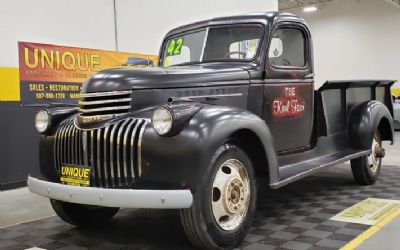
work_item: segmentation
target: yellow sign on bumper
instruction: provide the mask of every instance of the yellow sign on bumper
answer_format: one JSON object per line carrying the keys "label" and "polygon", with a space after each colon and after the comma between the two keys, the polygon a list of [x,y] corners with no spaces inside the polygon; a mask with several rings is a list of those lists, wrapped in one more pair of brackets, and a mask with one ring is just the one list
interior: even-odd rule
{"label": "yellow sign on bumper", "polygon": [[60,180],[62,184],[77,186],[89,186],[90,184],[90,167],[77,165],[64,165],[61,167]]}

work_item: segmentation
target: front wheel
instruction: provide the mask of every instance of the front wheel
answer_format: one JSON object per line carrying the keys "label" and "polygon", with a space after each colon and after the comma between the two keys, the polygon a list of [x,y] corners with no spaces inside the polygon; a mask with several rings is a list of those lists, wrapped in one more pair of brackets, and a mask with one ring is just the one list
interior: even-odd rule
{"label": "front wheel", "polygon": [[371,154],[367,155],[351,160],[351,167],[354,179],[358,184],[363,185],[370,185],[376,182],[380,172],[382,161],[383,156],[384,158],[385,152],[383,148],[381,140],[378,130],[373,139],[371,147]]}
{"label": "front wheel", "polygon": [[104,224],[108,222],[119,210],[119,208],[115,208],[94,206],[71,203],[57,200],[50,199],[51,204],[54,210],[59,217],[66,222],[72,225],[80,227],[88,227],[99,226]]}
{"label": "front wheel", "polygon": [[204,173],[201,186],[197,188],[191,208],[181,210],[181,221],[187,236],[192,243],[199,248],[208,249],[230,249],[241,243],[248,231],[255,213],[256,203],[256,187],[253,167],[251,161],[244,151],[232,144],[225,144],[216,151],[211,164],[207,171]]}

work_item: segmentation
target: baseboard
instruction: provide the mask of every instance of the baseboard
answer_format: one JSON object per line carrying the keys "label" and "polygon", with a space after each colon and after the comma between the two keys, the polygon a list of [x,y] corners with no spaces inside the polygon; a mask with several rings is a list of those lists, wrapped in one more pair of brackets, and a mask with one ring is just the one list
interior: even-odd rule
{"label": "baseboard", "polygon": [[25,187],[27,184],[26,180],[22,181],[21,181],[6,183],[0,183],[0,191],[2,191],[14,189],[16,188]]}

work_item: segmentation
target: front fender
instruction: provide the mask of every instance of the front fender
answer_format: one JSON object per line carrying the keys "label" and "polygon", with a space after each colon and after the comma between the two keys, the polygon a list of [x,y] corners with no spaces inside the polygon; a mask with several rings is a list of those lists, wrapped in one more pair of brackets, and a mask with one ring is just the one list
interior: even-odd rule
{"label": "front fender", "polygon": [[394,135],[393,119],[389,110],[383,103],[379,101],[374,100],[354,105],[350,111],[349,115],[348,124],[348,130],[350,143],[352,148],[357,149],[370,149],[373,138],[382,121],[385,121],[383,126],[384,131],[380,131],[382,136],[382,132],[386,132],[384,140],[390,140],[393,144],[394,140],[393,133]]}
{"label": "front fender", "polygon": [[169,187],[182,188],[190,188],[194,192],[197,186],[201,186],[201,181],[202,175],[209,166],[213,156],[217,149],[235,132],[242,129],[247,129],[253,131],[259,138],[264,147],[266,157],[268,161],[269,173],[271,179],[278,179],[278,163],[272,136],[268,127],[265,122],[256,115],[248,111],[236,108],[206,105],[194,115],[182,131],[178,135],[171,137],[165,137],[157,135],[154,131],[151,126],[147,126],[142,139],[142,174],[141,181],[157,185],[161,184]]}

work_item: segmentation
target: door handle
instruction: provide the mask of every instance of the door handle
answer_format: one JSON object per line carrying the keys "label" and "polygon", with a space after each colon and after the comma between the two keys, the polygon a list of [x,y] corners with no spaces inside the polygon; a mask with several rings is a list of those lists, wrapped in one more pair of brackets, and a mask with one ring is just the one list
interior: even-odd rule
{"label": "door handle", "polygon": [[309,79],[314,77],[316,75],[313,73],[311,73],[306,75],[305,74],[304,79]]}

